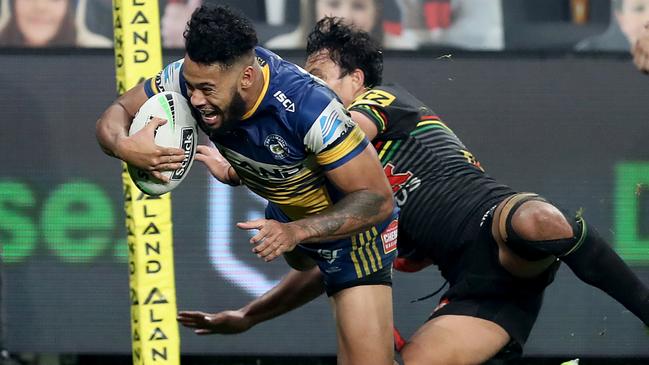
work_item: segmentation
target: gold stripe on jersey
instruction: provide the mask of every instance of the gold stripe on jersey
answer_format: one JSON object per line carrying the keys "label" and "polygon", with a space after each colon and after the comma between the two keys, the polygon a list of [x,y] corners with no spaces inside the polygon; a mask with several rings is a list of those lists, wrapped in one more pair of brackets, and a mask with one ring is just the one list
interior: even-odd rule
{"label": "gold stripe on jersey", "polygon": [[374,236],[373,240],[372,241],[372,248],[374,252],[378,262],[379,269],[383,268],[383,266],[382,259],[377,247],[377,241],[379,238],[379,233],[376,227],[372,227],[372,232]]}
{"label": "gold stripe on jersey", "polygon": [[[306,194],[305,194],[298,198],[291,199],[287,205],[280,203],[276,203],[279,208],[290,218],[293,220],[297,220],[306,216],[312,215],[322,211],[333,205],[333,202],[324,186],[316,190],[313,190]],[[294,204],[303,200],[303,204],[299,205]]]}
{"label": "gold stripe on jersey", "polygon": [[333,205],[332,201],[324,184],[319,186],[307,185],[298,189],[293,188],[287,191],[287,188],[277,187],[272,188],[253,182],[248,182],[243,175],[241,177],[251,191],[275,204],[292,220],[296,220],[322,211]]}
{"label": "gold stripe on jersey", "polygon": [[358,278],[369,275],[376,272],[384,267],[381,256],[377,247],[377,241],[379,241],[380,237],[379,233],[375,226],[370,229],[357,234],[351,237],[352,248],[350,255]]}
{"label": "gold stripe on jersey", "polygon": [[364,277],[363,276],[358,259],[356,253],[358,245],[357,240],[355,235],[351,237],[352,245],[352,249],[350,253],[351,258],[354,265],[357,277],[358,278]]}
{"label": "gold stripe on jersey", "polygon": [[442,122],[438,120],[428,120],[426,121],[422,121],[417,124],[417,128],[424,127],[430,125],[435,125],[443,128],[444,129],[445,129],[451,133],[454,134],[452,130]]}
{"label": "gold stripe on jersey", "polygon": [[233,165],[236,171],[248,186],[254,186],[261,190],[268,190],[268,193],[279,197],[284,196],[292,196],[298,190],[311,186],[316,187],[321,186],[324,182],[324,175],[321,168],[314,164],[314,157],[308,157],[302,165],[289,166],[288,169],[301,167],[300,171],[290,176],[283,176],[279,178],[273,178],[261,177],[257,174],[240,166]]}
{"label": "gold stripe on jersey", "polygon": [[363,142],[365,136],[361,129],[356,124],[342,142],[333,147],[322,152],[316,156],[316,159],[319,164],[325,166],[334,163],[348,155],[356,147]]}
{"label": "gold stripe on jersey", "polygon": [[376,247],[377,242],[379,238],[378,232],[375,227],[372,227],[371,230],[366,231],[367,236],[368,234],[369,240],[368,247],[367,249],[372,253],[376,260],[378,268],[377,270],[383,268],[383,266],[381,256],[378,252],[378,250]]}
{"label": "gold stripe on jersey", "polygon": [[371,273],[370,269],[369,268],[368,262],[364,255],[363,250],[365,243],[364,235],[362,233],[357,236],[360,240],[360,244],[357,248],[357,253],[358,253],[362,263],[365,274],[366,275],[370,275]]}
{"label": "gold stripe on jersey", "polygon": [[325,175],[321,167],[317,165],[315,155],[310,155],[300,163],[289,166],[285,166],[257,163],[229,149],[221,148],[222,152],[231,162],[233,167],[245,185],[256,194],[275,204],[290,218],[294,220],[319,212],[333,205],[333,201],[326,187]]}
{"label": "gold stripe on jersey", "polygon": [[377,125],[378,133],[382,133],[387,129],[387,125],[388,119],[383,111],[380,106],[375,103],[357,102],[353,104],[353,109],[351,105],[348,110],[352,111],[361,112],[365,114],[369,118]]}
{"label": "gold stripe on jersey", "polygon": [[152,91],[156,94],[160,93],[160,91],[156,82],[156,78],[158,77],[152,77],[147,81]]}
{"label": "gold stripe on jersey", "polygon": [[390,148],[390,147],[393,143],[393,141],[392,140],[388,140],[381,148],[381,150],[378,156],[381,161],[382,159],[385,154]]}
{"label": "gold stripe on jersey", "polygon": [[369,115],[374,121],[378,127],[378,133],[382,133],[386,130],[387,126],[386,116],[379,110],[375,106],[365,105],[359,105],[355,108],[363,110],[371,115]]}
{"label": "gold stripe on jersey", "polygon": [[270,76],[269,65],[265,64],[262,68],[262,73],[264,81],[264,84],[261,92],[253,107],[247,112],[243,115],[242,120],[246,119],[253,115],[256,110],[261,103],[265,96],[270,82]]}
{"label": "gold stripe on jersey", "polygon": [[365,252],[369,258],[370,262],[370,265],[372,269],[372,272],[376,272],[378,270],[375,261],[373,253],[371,249],[372,241],[372,236],[369,230],[365,232],[366,240],[364,246]]}

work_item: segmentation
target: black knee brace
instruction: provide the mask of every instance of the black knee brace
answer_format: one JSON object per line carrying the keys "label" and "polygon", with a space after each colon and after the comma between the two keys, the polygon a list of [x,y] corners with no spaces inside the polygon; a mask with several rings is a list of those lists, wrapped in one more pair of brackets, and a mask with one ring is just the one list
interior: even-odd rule
{"label": "black knee brace", "polygon": [[[561,257],[569,254],[578,248],[583,242],[586,232],[586,227],[583,219],[579,213],[574,216],[569,216],[565,212],[561,211],[567,221],[571,226],[573,232],[573,236],[569,238],[550,240],[532,241],[524,239],[517,234],[511,224],[512,218],[517,209],[524,203],[528,201],[538,201],[547,202],[547,200],[535,194],[518,194],[509,198],[509,200],[505,205],[507,209],[505,218],[501,215],[500,220],[504,225],[506,235],[501,235],[505,244],[516,254],[524,259],[531,261],[535,261],[546,258],[552,255],[557,257]],[[511,208],[506,206],[511,203]]]}

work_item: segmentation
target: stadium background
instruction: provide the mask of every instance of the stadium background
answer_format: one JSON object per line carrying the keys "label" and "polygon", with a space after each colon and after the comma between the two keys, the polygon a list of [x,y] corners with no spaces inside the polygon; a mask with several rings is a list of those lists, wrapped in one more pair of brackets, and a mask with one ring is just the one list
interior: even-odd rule
{"label": "stadium background", "polygon": [[[35,360],[98,364],[104,359],[124,359],[130,351],[128,279],[119,163],[103,155],[94,140],[94,121],[115,96],[114,59],[111,50],[58,49],[3,49],[0,54],[0,108],[3,112],[4,129],[0,134],[0,152],[4,166],[0,175],[0,241],[3,249],[1,301],[3,347],[16,354],[37,354]],[[648,80],[634,69],[626,53],[597,53],[577,54],[550,46],[533,51],[477,52],[432,48],[415,52],[385,52],[385,81],[399,82],[434,109],[478,157],[488,173],[517,189],[540,193],[568,208],[580,209],[645,280],[649,282],[649,126],[647,119]],[[179,308],[211,311],[238,308],[277,280],[288,269],[282,261],[264,264],[248,253],[247,236],[233,228],[235,221],[261,214],[262,204],[243,189],[212,184],[204,168],[198,164],[173,195],[173,213],[177,299]],[[637,358],[624,363],[649,363],[649,339],[639,321],[606,295],[580,283],[564,267],[547,293],[542,312],[526,348],[526,358],[573,358]],[[285,364],[327,362],[335,352],[335,334],[328,305],[323,299],[281,318],[263,324],[242,335],[198,337],[181,328],[182,353],[196,363],[206,356],[228,363],[255,363],[255,358]],[[395,274],[395,321],[404,334],[411,334],[427,316],[438,298],[411,304],[410,300],[430,293],[444,282],[434,268],[417,274]],[[279,52],[294,63],[303,64],[302,51]],[[166,50],[165,63],[183,56],[179,50]],[[242,263],[244,269],[222,270],[225,261]],[[227,244],[228,251],[214,245]]]}

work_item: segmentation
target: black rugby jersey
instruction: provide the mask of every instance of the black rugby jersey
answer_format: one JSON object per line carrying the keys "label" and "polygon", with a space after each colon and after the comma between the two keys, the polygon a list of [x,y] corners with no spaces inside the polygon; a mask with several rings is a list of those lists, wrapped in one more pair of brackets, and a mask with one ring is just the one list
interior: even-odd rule
{"label": "black rugby jersey", "polygon": [[482,215],[505,197],[514,193],[509,187],[500,184],[486,174],[478,161],[453,132],[431,109],[398,85],[387,85],[374,88],[357,97],[348,109],[362,113],[374,122],[379,132],[372,142],[376,149],[392,188],[396,203],[401,208],[398,245],[400,256],[416,259],[428,257],[438,264],[463,243],[463,233],[477,229],[477,227],[468,227],[470,221],[479,223]]}

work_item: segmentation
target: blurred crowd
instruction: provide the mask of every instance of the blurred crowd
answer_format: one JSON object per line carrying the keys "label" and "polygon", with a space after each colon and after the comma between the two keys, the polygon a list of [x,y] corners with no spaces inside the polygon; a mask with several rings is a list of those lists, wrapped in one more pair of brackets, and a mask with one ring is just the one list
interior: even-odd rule
{"label": "blurred crowd", "polygon": [[[193,10],[204,1],[227,4],[238,9],[254,21],[262,44],[271,49],[302,49],[305,45],[305,36],[319,18],[329,15],[341,17],[372,34],[381,41],[385,49],[412,50],[431,48],[446,48],[476,50],[501,50],[534,49],[593,51],[630,51],[642,34],[647,32],[645,25],[649,23],[649,0],[371,0],[160,0],[162,46],[169,48],[183,48],[182,32]],[[110,0],[0,0],[0,47],[112,47],[112,5]]]}

